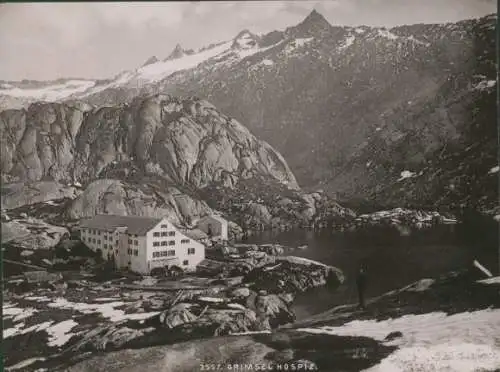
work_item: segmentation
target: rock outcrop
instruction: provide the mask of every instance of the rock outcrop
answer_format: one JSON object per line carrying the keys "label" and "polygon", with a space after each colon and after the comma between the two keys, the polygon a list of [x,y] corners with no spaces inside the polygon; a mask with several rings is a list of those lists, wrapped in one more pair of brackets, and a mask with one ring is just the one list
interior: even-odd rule
{"label": "rock outcrop", "polygon": [[[8,210],[24,205],[66,198],[75,199],[66,211],[66,217],[73,220],[101,213],[129,215],[168,216],[176,222],[183,223],[218,210],[225,212],[236,224],[231,224],[231,235],[236,236],[242,233],[238,226],[246,221],[245,228],[259,229],[272,226],[311,222],[316,212],[313,199],[304,195],[282,156],[266,143],[259,140],[238,122],[221,113],[208,102],[195,98],[181,99],[166,95],[155,95],[136,99],[132,103],[113,107],[92,108],[83,104],[36,103],[25,110],[9,110],[0,113],[3,128],[0,139],[3,145],[0,168],[5,186],[2,192],[2,203]],[[284,193],[297,202],[287,205],[279,202]],[[235,200],[227,200],[230,195],[237,196],[242,207],[233,209]],[[350,213],[339,206],[334,214]],[[265,194],[265,200],[258,199]]]}
{"label": "rock outcrop", "polygon": [[1,170],[5,182],[26,181],[32,182],[49,179],[59,181],[87,183],[104,174],[112,174],[132,177],[136,172],[159,174],[169,181],[200,187],[231,177],[237,180],[244,171],[251,174],[269,175],[292,188],[298,188],[295,179],[281,155],[264,142],[260,141],[238,122],[222,114],[206,101],[195,99],[179,99],[168,96],[157,95],[152,97],[136,99],[131,105],[107,107],[85,111],[78,107],[61,104],[40,103],[31,105],[28,110],[8,110],[0,113],[2,128],[2,155]]}

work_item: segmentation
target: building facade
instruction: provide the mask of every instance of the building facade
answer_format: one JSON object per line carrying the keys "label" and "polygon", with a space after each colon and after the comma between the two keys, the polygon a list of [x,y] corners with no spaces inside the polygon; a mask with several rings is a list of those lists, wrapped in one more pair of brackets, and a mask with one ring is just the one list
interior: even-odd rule
{"label": "building facade", "polygon": [[193,271],[205,257],[205,245],[185,235],[174,225],[165,218],[154,218],[129,216],[97,215],[92,218],[83,220],[80,225],[81,237],[82,242],[95,252],[100,252],[103,259],[114,260],[117,269],[127,269],[142,274],[148,274],[156,268],[170,267],[176,265],[187,271]]}
{"label": "building facade", "polygon": [[213,215],[209,215],[200,219],[197,223],[197,228],[207,234],[210,239],[225,241],[229,240],[228,239],[228,221],[223,218],[219,216]]}

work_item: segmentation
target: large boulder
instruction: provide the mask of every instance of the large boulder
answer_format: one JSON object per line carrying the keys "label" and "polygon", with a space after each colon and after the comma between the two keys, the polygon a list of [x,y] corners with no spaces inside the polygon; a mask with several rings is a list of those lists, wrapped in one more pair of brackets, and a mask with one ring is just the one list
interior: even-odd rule
{"label": "large boulder", "polygon": [[28,205],[66,198],[73,199],[80,193],[79,189],[73,186],[68,186],[52,181],[40,181],[25,184],[23,183],[5,184],[2,186],[1,199],[2,208],[8,210],[18,208],[25,205]]}
{"label": "large boulder", "polygon": [[182,324],[189,323],[197,320],[197,316],[191,312],[193,305],[185,303],[180,303],[169,309],[165,311],[159,315],[159,319],[161,323],[168,328],[173,328]]}
{"label": "large boulder", "polygon": [[1,223],[2,229],[2,244],[6,243],[30,250],[43,249],[48,249],[56,246],[64,236],[70,235],[68,229],[64,227],[51,225],[41,220],[33,218],[24,218],[26,219],[13,220]]}
{"label": "large boulder", "polygon": [[299,257],[289,256],[276,257],[275,262],[259,267],[255,268],[245,276],[244,282],[251,283],[254,288],[263,289],[275,294],[304,292],[309,289],[320,286],[327,285],[334,287],[340,285],[344,279],[342,272],[337,268],[314,261]]}

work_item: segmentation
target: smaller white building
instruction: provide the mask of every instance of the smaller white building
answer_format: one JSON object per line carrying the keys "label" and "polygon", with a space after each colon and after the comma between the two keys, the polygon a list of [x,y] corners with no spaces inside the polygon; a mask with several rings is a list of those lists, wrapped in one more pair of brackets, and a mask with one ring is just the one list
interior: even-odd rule
{"label": "smaller white building", "polygon": [[228,241],[228,221],[221,217],[216,215],[209,215],[200,219],[197,224],[197,228],[207,234],[210,240],[211,239],[224,241]]}
{"label": "smaller white building", "polygon": [[178,266],[187,271],[194,271],[198,264],[205,259],[205,245],[191,238],[183,233],[173,224],[165,218],[156,218],[131,216],[98,215],[80,222],[81,240],[91,249],[102,254],[103,259],[113,259],[118,269],[127,269],[142,274],[148,274],[154,269],[174,266]]}

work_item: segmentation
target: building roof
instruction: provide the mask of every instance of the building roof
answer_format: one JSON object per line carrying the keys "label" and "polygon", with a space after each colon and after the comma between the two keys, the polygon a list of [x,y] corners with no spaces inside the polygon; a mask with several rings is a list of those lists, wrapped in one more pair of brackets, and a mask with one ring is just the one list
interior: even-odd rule
{"label": "building roof", "polygon": [[90,228],[104,230],[113,230],[119,227],[126,227],[129,234],[144,235],[155,226],[162,221],[162,218],[143,217],[135,216],[100,215],[97,215],[89,219],[82,220],[80,223],[80,227]]}
{"label": "building roof", "polygon": [[199,229],[183,229],[179,228],[180,232],[190,238],[196,240],[207,239],[208,237],[208,235],[206,233]]}
{"label": "building roof", "polygon": [[199,222],[200,222],[206,219],[210,219],[215,220],[221,223],[227,223],[227,220],[226,220],[222,217],[218,215],[212,214],[213,215],[208,215],[204,217],[200,218]]}

